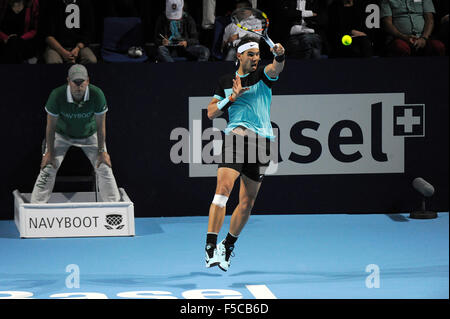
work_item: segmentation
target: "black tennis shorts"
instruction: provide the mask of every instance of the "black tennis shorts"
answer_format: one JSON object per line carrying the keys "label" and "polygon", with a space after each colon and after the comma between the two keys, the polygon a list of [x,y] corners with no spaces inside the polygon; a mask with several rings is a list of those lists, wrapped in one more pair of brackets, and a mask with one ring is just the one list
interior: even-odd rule
{"label": "black tennis shorts", "polygon": [[255,135],[249,136],[243,136],[230,132],[230,134],[226,135],[222,145],[222,149],[221,162],[218,167],[230,168],[235,170],[256,182],[262,182],[266,171],[270,163],[270,147],[272,142],[268,138],[256,137]]}

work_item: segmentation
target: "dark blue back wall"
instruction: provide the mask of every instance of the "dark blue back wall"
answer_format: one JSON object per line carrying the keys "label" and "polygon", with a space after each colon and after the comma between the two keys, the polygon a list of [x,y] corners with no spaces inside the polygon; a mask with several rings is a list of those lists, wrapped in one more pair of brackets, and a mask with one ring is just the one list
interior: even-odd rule
{"label": "dark blue back wall", "polygon": [[[439,211],[448,211],[448,123],[448,57],[443,58],[365,59],[322,60],[318,61],[288,61],[286,68],[273,90],[274,95],[386,93],[405,93],[405,104],[426,104],[426,136],[422,138],[409,138],[405,140],[405,172],[397,174],[379,174],[268,176],[265,180],[254,209],[255,213],[371,213],[408,212],[420,206],[420,198],[411,186],[412,179],[420,176],[431,182],[438,191],[429,201],[429,208]],[[124,187],[134,203],[136,217],[156,216],[206,215],[214,193],[215,177],[189,178],[188,164],[172,164],[169,154],[171,147],[176,143],[168,138],[175,127],[189,127],[188,97],[212,96],[217,79],[222,74],[233,70],[233,63],[204,63],[92,65],[89,69],[92,83],[102,88],[107,98],[110,110],[107,117],[107,142],[116,178],[120,187]],[[46,115],[43,108],[51,90],[65,82],[68,66],[30,65],[0,65],[0,114],[3,121],[2,128],[0,219],[13,219],[13,204],[12,191],[31,192],[39,167]],[[229,201],[230,211],[236,203],[237,190]],[[80,162],[81,167],[88,162]]]}

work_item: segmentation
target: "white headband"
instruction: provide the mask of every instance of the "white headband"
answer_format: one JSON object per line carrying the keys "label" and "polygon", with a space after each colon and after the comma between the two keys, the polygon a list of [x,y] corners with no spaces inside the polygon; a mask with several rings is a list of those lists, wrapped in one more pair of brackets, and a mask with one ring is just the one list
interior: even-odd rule
{"label": "white headband", "polygon": [[238,47],[237,51],[240,55],[241,54],[246,51],[246,50],[255,48],[259,49],[259,44],[255,42],[248,42],[250,43],[246,43],[241,46]]}

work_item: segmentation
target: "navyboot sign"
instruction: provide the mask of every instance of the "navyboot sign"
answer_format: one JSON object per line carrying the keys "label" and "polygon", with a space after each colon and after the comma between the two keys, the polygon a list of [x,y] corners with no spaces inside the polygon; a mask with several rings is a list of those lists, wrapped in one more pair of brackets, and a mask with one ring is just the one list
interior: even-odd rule
{"label": "navyboot sign", "polygon": [[55,193],[51,195],[65,200],[57,202],[42,204],[30,204],[29,201],[31,194],[23,194],[16,190],[13,193],[15,205],[15,222],[21,237],[26,238],[65,237],[129,236],[135,236],[134,217],[134,205],[126,194],[124,189],[119,188],[123,201],[119,202],[97,202],[89,201],[88,198],[93,198],[92,193],[79,193],[67,194]]}
{"label": "navyboot sign", "polygon": [[[405,105],[404,93],[380,93],[374,94],[289,95],[277,95],[272,98],[271,119],[276,137],[275,141],[277,154],[271,155],[273,159],[266,175],[315,175],[338,174],[374,174],[405,173],[405,137],[425,137],[425,104]],[[171,150],[171,158],[174,163],[189,163],[189,177],[216,176],[217,163],[205,161],[205,150],[213,150],[214,155],[220,154],[224,129],[227,123],[225,118],[218,118],[211,121],[206,117],[206,109],[211,97],[189,97],[189,129],[179,128],[173,130],[170,139],[176,141]]]}

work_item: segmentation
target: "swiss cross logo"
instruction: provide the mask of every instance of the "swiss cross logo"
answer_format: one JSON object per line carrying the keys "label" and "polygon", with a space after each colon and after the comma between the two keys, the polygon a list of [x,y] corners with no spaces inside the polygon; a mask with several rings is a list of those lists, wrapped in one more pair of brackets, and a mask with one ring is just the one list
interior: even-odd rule
{"label": "swiss cross logo", "polygon": [[394,119],[393,120],[394,129],[393,127],[394,136],[414,136],[423,137],[425,134],[425,105],[420,104],[418,105],[398,105],[394,106],[393,115]]}

